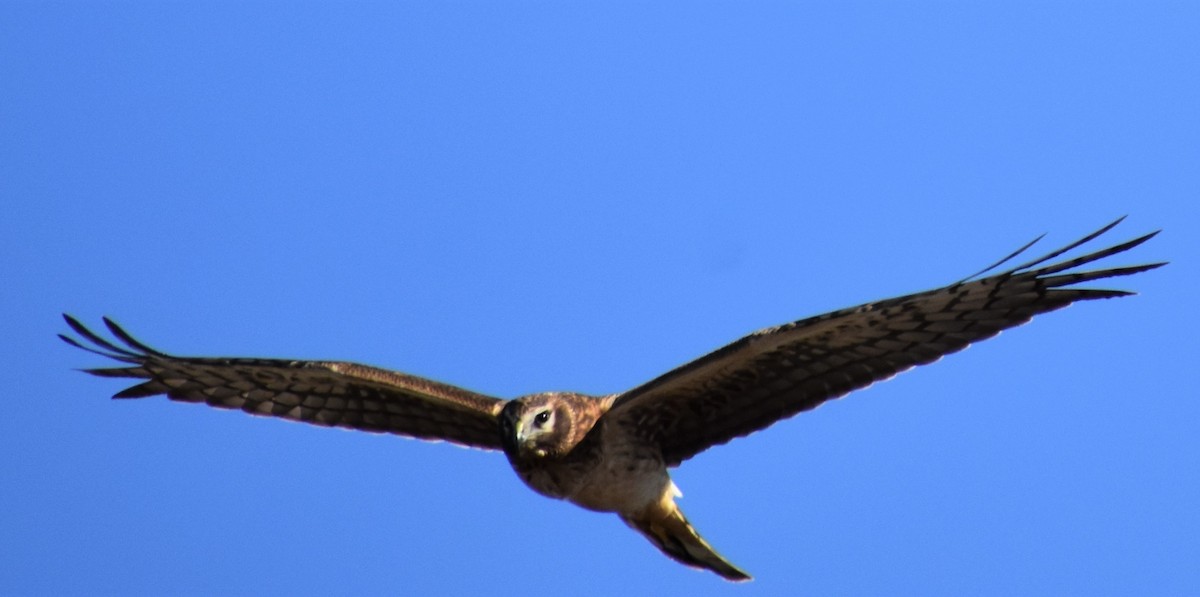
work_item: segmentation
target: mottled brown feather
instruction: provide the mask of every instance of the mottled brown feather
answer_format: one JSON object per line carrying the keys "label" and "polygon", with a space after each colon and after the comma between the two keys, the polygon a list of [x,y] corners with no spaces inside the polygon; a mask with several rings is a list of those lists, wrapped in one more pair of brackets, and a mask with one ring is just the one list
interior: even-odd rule
{"label": "mottled brown feather", "polygon": [[132,365],[127,367],[88,369],[84,371],[99,376],[147,380],[117,393],[113,398],[138,398],[164,394],[173,400],[204,403],[221,408],[237,408],[252,414],[279,417],[324,426],[334,426],[434,440],[443,440],[475,448],[501,449],[498,415],[505,401],[438,382],[393,371],[353,363],[251,358],[201,358],[173,356],[147,347],[105,317],[106,326],[127,346],[121,347],[96,334],[68,315],[63,315],[70,327],[94,346],[87,345],[69,336],[59,336],[74,346]]}
{"label": "mottled brown feather", "polygon": [[710,447],[765,428],[774,423],[918,365],[925,364],[1029,320],[1033,316],[1080,301],[1131,295],[1125,291],[1062,288],[1080,282],[1136,273],[1159,267],[1161,263],[1077,273],[1059,273],[1135,247],[1152,237],[1155,233],[1062,263],[1039,266],[1110,229],[1116,222],[1065,248],[1005,272],[980,279],[969,279],[946,287],[845,309],[756,332],[619,396],[605,419],[630,434],[660,447],[667,465],[674,466]]}

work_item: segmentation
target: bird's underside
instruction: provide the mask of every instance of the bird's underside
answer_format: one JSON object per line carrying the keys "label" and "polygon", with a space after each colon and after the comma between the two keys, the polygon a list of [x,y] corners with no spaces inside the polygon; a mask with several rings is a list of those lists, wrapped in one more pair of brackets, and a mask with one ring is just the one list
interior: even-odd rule
{"label": "bird's underside", "polygon": [[1154,233],[1066,261],[1049,262],[1112,229],[1120,220],[1062,249],[995,275],[983,276],[1028,249],[1031,243],[979,274],[943,288],[875,302],[761,330],[624,393],[602,397],[559,392],[540,393],[507,401],[412,375],[346,362],[245,358],[178,357],[149,348],[105,317],[104,322],[118,342],[102,338],[68,315],[63,317],[82,340],[60,334],[71,345],[123,363],[120,367],[85,369],[94,375],[142,380],[113,397],[136,398],[165,394],[168,398],[322,425],[451,442],[477,448],[503,451],[520,478],[537,492],[594,510],[614,512],[670,557],[690,566],[709,569],[732,581],[750,577],[720,556],[699,535],[675,505],[676,490],[666,470],[706,449],[750,433],[918,365],[925,364],[1042,314],[1079,301],[1126,296],[1126,291],[1077,288],[1076,284],[1151,270],[1164,263],[1081,271],[1076,268],[1130,249],[1153,237]]}

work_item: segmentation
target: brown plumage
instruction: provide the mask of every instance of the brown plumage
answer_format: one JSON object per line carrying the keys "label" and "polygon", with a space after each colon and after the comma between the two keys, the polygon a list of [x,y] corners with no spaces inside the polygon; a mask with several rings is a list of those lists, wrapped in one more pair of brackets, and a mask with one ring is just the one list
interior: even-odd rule
{"label": "brown plumage", "polygon": [[1072,288],[1077,283],[1150,271],[1163,263],[1080,272],[1067,271],[1130,249],[1153,237],[1154,233],[1068,261],[1047,265],[1050,261],[1112,229],[1120,220],[1066,247],[997,275],[979,277],[1027,249],[1033,242],[975,276],[943,288],[844,309],[757,332],[624,393],[600,397],[564,392],[541,393],[506,401],[415,376],[352,363],[268,359],[176,357],[145,346],[105,317],[104,322],[124,347],[95,334],[70,316],[64,316],[70,327],[91,345],[60,334],[71,345],[125,363],[129,366],[85,370],[99,376],[146,380],[116,394],[114,398],[136,398],[165,394],[169,398],[311,423],[451,442],[482,449],[503,450],[517,475],[536,492],[598,511],[614,512],[671,558],[690,566],[709,569],[732,581],[750,577],[719,555],[694,529],[674,502],[678,493],[666,470],[706,449],[747,434],[918,365],[925,364],[1042,314],[1079,301],[1125,296],[1127,291]]}

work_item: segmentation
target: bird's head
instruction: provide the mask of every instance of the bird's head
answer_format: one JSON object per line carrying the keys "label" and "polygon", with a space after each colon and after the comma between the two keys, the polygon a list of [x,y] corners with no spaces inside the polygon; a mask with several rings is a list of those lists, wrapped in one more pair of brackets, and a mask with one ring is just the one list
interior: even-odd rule
{"label": "bird's head", "polygon": [[500,415],[502,439],[505,452],[510,458],[523,459],[539,459],[561,457],[573,447],[574,423],[570,403],[559,393],[550,392],[521,397],[507,403]]}

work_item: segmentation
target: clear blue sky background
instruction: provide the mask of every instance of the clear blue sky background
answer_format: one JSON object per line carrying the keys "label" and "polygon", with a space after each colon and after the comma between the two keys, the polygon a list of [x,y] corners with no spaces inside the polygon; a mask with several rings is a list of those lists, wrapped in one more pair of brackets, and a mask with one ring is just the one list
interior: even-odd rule
{"label": "clear blue sky background", "polygon": [[[0,594],[27,594],[666,594],[1179,594],[1200,592],[1200,408],[1195,387],[1200,283],[1200,7],[1195,3],[507,3],[319,4],[7,2],[0,4],[0,291],[5,389],[0,427]],[[535,496],[497,454],[258,418],[158,399],[110,402],[122,385],[71,371],[104,362],[55,340],[65,310],[94,323],[108,313],[155,347],[186,354],[348,359],[400,369],[504,397],[557,388],[604,394],[626,389],[760,327],[957,280],[1044,231],[1051,249],[1128,212],[1113,241],[1163,227],[1163,235],[1115,263],[1173,260],[1171,267],[1113,283],[1141,296],[1077,306],[692,460],[676,472],[686,513],[719,550],[758,578],[743,587],[673,564],[614,518]]]}

